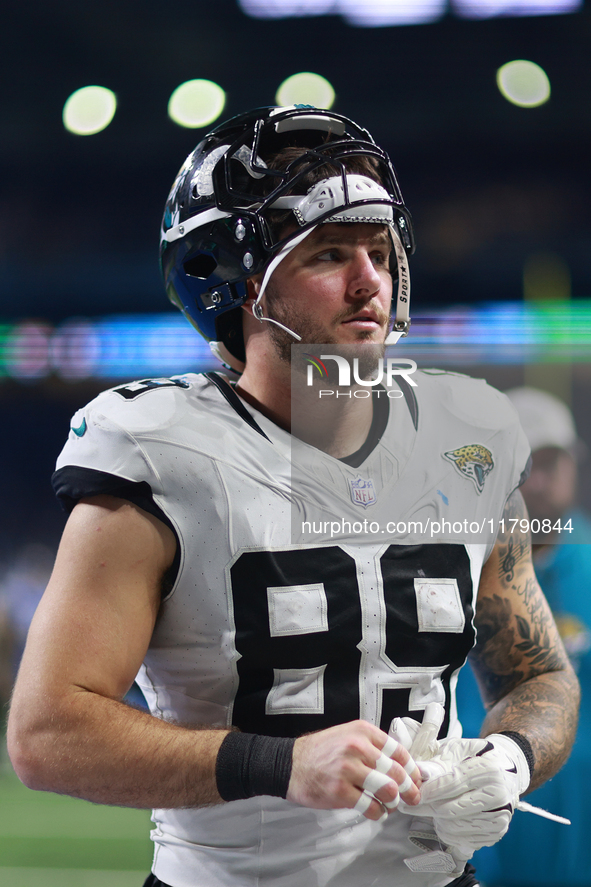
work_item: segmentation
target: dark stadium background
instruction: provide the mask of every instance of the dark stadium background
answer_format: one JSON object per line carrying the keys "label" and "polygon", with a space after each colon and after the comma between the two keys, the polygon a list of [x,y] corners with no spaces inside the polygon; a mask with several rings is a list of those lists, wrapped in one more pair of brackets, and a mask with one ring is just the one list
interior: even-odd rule
{"label": "dark stadium background", "polygon": [[[278,84],[295,71],[312,70],[328,78],[338,93],[334,109],[361,121],[391,153],[415,221],[418,247],[412,262],[413,310],[522,298],[524,262],[533,251],[557,253],[570,268],[573,298],[591,297],[590,140],[591,69],[586,60],[591,39],[591,8],[574,14],[470,21],[448,15],[437,23],[402,27],[358,28],[334,16],[271,21],[248,18],[233,0],[177,0],[165,6],[152,0],[79,4],[71,0],[47,4],[27,1],[5,7],[0,35],[2,98],[0,152],[0,322],[37,317],[56,323],[70,316],[92,317],[120,312],[169,312],[157,266],[157,240],[162,207],[177,168],[203,132],[178,127],[165,114],[171,90],[187,79],[201,76],[221,84],[228,95],[224,116],[273,102]],[[0,393],[5,430],[0,443],[4,473],[0,552],[10,553],[24,536],[55,539],[60,522],[47,482],[73,410],[105,384],[66,384],[52,377],[37,384],[2,379]],[[64,129],[60,115],[66,98],[78,87],[98,83],[117,93],[119,108],[110,127],[93,137],[73,136]],[[535,61],[545,69],[553,87],[550,101],[537,109],[522,109],[507,102],[496,88],[495,73],[500,65],[517,57]],[[575,387],[575,408],[585,394]],[[587,411],[577,410],[579,421],[587,422]]]}
{"label": "dark stadium background", "polygon": [[[573,14],[471,21],[448,15],[437,23],[402,27],[352,28],[339,15],[274,21],[249,19],[232,0],[175,0],[166,6],[154,0],[25,2],[5,6],[0,33],[2,99],[0,151],[0,322],[39,317],[55,324],[71,316],[93,317],[118,312],[169,312],[157,265],[157,238],[163,203],[178,167],[203,132],[178,127],[165,114],[171,90],[187,79],[202,77],[218,82],[228,94],[224,117],[253,106],[274,103],[277,86],[295,71],[312,70],[328,78],[338,93],[334,109],[361,121],[391,153],[415,221],[418,247],[412,263],[413,310],[522,298],[524,262],[532,252],[552,251],[569,265],[574,299],[591,296],[590,144],[591,70],[587,61],[591,35],[591,8]],[[36,384],[2,379],[0,393],[5,428],[0,445],[4,473],[0,549],[6,558],[24,536],[55,539],[61,522],[47,483],[72,411],[105,384],[66,384],[52,377]],[[66,98],[78,87],[94,83],[108,86],[118,95],[118,110],[110,127],[93,137],[73,136],[64,129],[60,115]],[[495,73],[500,65],[517,57],[535,61],[545,69],[553,87],[549,103],[525,110],[507,102],[496,88]],[[578,417],[587,433],[587,410],[577,409]],[[586,395],[575,385],[575,409]]]}
{"label": "dark stadium background", "polygon": [[[523,300],[523,266],[533,253],[558,255],[570,271],[573,301],[591,298],[590,140],[591,130],[591,3],[575,14],[469,21],[450,14],[434,24],[376,28],[351,27],[338,15],[273,21],[248,18],[233,0],[170,0],[105,0],[83,3],[66,0],[44,3],[27,0],[4,5],[0,29],[0,178],[0,324],[31,318],[58,324],[67,318],[172,311],[164,295],[157,262],[158,230],[164,202],[177,169],[204,131],[179,128],[165,114],[170,93],[182,82],[199,76],[219,83],[228,94],[223,118],[251,107],[275,103],[276,88],[289,74],[309,70],[324,75],[336,89],[335,110],[361,122],[391,154],[415,222],[418,247],[412,262],[413,309],[435,313],[451,306]],[[105,380],[68,383],[52,375],[36,381],[0,377],[1,437],[0,582],[26,544],[55,546],[64,519],[53,499],[49,479],[73,412],[108,384]],[[107,86],[117,94],[118,110],[110,127],[94,136],[76,137],[64,129],[61,116],[64,102],[75,89],[92,83]],[[552,86],[551,101],[536,109],[517,108],[502,97],[495,83],[496,68],[513,59],[529,59],[544,67]],[[589,398],[590,362],[555,371],[566,375],[581,436],[591,445]],[[521,366],[476,367],[501,388],[522,383]],[[583,498],[589,503],[589,481],[583,481]]]}

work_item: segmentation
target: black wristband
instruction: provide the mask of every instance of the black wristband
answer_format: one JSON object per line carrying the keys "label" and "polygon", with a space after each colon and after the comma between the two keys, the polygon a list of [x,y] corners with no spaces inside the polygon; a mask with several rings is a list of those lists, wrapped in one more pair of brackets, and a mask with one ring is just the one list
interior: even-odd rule
{"label": "black wristband", "polygon": [[520,748],[524,754],[530,771],[530,776],[533,775],[535,764],[535,759],[532,747],[528,739],[517,731],[499,731],[500,735],[505,735],[512,739]]}
{"label": "black wristband", "polygon": [[216,781],[218,791],[223,800],[228,801],[243,799],[261,795],[267,795],[286,798],[291,773],[294,738],[270,737],[231,731],[224,739],[219,749],[216,764]]}

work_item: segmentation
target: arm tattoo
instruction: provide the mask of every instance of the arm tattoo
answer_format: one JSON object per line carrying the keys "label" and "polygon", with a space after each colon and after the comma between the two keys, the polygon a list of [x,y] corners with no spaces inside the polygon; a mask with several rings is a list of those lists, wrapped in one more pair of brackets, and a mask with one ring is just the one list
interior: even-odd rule
{"label": "arm tattoo", "polygon": [[519,523],[514,523],[528,516],[521,496],[516,497],[514,493],[508,500],[504,511],[503,532],[499,534],[497,541],[499,548],[499,557],[498,576],[500,581],[506,585],[512,582],[515,578],[515,571],[528,557],[530,553],[530,542],[527,534],[510,532],[509,527],[519,527]]}
{"label": "arm tattoo", "polygon": [[[530,739],[536,760],[536,769],[532,783],[532,789],[548,778],[566,761],[576,730],[578,703],[578,684],[563,648],[550,611],[533,572],[529,535],[507,532],[500,534],[493,552],[483,571],[475,618],[478,640],[470,658],[488,711],[482,734],[514,729]],[[520,526],[510,519],[528,517],[521,495],[512,494],[505,510],[505,527]]]}
{"label": "arm tattoo", "polygon": [[481,735],[508,730],[516,731],[527,737],[531,744],[534,755],[535,768],[529,790],[534,790],[556,773],[568,758],[576,732],[579,693],[578,680],[571,670],[543,674],[520,684],[490,710],[482,726]]}

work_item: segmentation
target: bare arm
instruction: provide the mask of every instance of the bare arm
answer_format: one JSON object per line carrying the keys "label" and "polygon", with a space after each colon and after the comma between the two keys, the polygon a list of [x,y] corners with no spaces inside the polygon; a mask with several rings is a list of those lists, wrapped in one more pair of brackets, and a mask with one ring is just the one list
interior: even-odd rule
{"label": "bare arm", "polygon": [[[521,733],[530,741],[536,762],[530,790],[542,784],[562,766],[570,752],[576,731],[580,693],[578,683],[563,647],[550,610],[536,579],[532,563],[529,533],[515,532],[501,535],[483,570],[479,590],[475,622],[478,634],[477,644],[470,658],[488,712],[480,735],[511,730]],[[520,492],[516,492],[509,498],[505,512],[505,525],[508,530],[510,518],[527,518],[527,511]]]}
{"label": "bare arm", "polygon": [[[74,510],[65,531],[52,577],[33,621],[13,697],[9,725],[9,753],[18,776],[32,788],[73,795],[99,803],[143,808],[156,807],[173,808],[221,803],[215,779],[216,754],[229,729],[189,729],[163,721],[121,703],[133,681],[149,645],[159,607],[161,581],[174,556],[176,542],[171,531],[158,520],[125,500],[104,496],[82,502]],[[295,743],[288,797],[294,802],[321,809],[353,807],[359,799],[365,778],[375,765],[388,736],[367,722],[355,722],[301,737]],[[376,793],[381,801],[393,801],[404,778],[408,753],[401,747],[393,756],[389,783]],[[413,785],[401,795],[410,804],[418,802],[419,790]],[[378,820],[384,808],[373,800],[365,815]],[[421,782],[416,767],[412,778]]]}
{"label": "bare arm", "polygon": [[217,751],[226,731],[185,729],[159,720],[120,702],[132,683],[149,644],[159,605],[161,580],[174,555],[175,541],[172,532],[162,523],[128,502],[105,496],[79,503],[68,521],[52,577],[33,620],[14,693],[9,722],[9,751],[17,774],[29,787],[82,797],[100,803],[146,808],[154,806],[174,807],[220,802],[213,776]]}

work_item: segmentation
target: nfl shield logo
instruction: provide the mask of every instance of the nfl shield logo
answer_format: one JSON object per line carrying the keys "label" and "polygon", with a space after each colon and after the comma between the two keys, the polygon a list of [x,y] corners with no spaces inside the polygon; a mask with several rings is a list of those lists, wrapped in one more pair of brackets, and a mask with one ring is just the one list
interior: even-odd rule
{"label": "nfl shield logo", "polygon": [[372,479],[364,479],[358,475],[357,478],[349,481],[352,502],[357,505],[361,505],[365,508],[375,503],[377,499]]}

